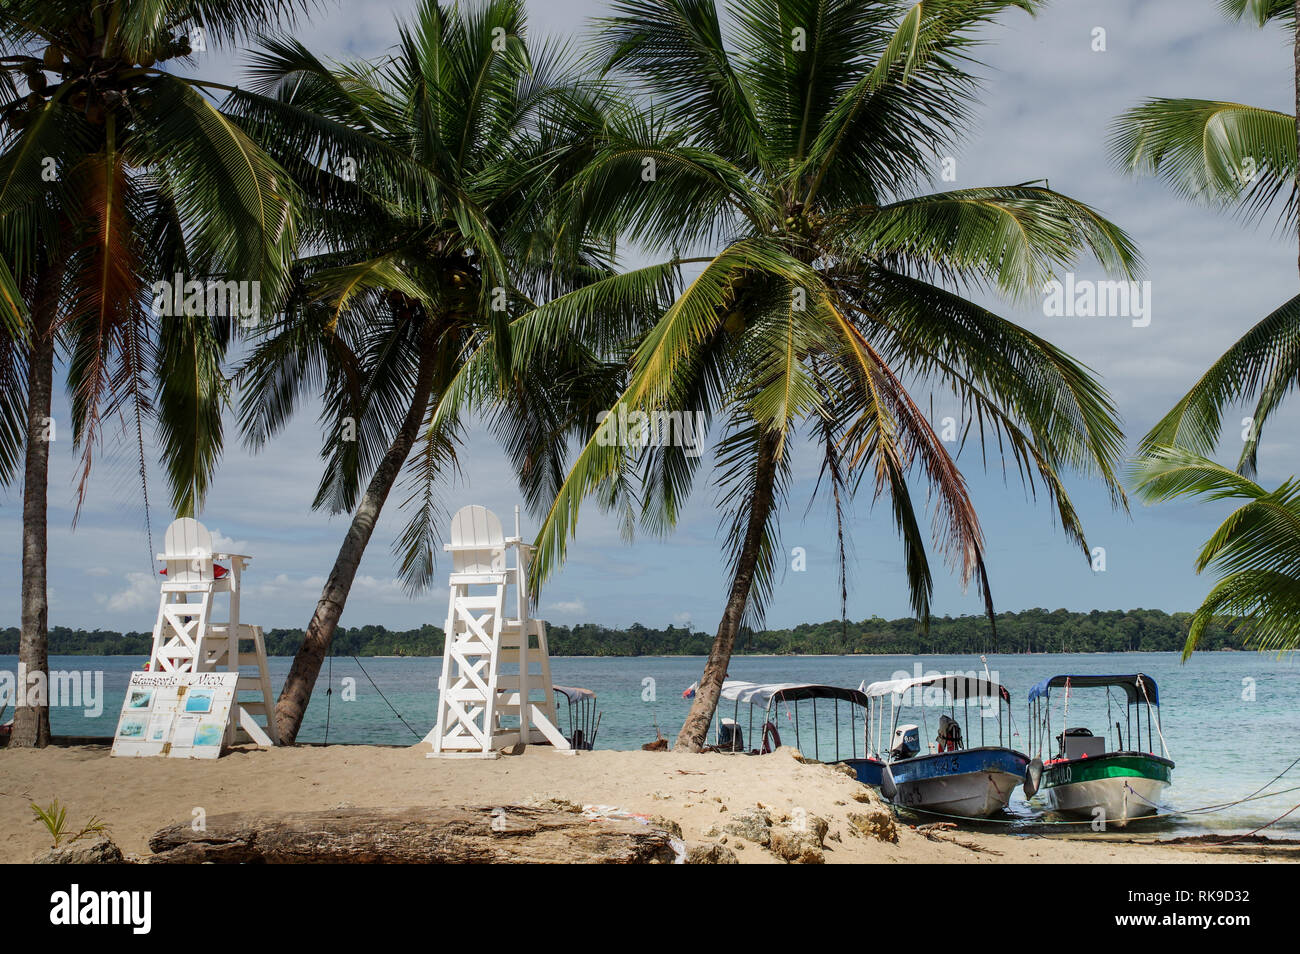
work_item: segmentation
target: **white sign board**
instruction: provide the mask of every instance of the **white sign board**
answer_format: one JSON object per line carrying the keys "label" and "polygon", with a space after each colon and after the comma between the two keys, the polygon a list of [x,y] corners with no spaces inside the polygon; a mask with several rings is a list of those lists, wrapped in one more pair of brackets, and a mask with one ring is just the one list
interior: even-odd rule
{"label": "white sign board", "polygon": [[164,756],[182,758],[217,758],[221,753],[234,706],[238,673],[226,672],[198,673],[168,673],[134,672],[131,676],[112,747],[113,756]]}

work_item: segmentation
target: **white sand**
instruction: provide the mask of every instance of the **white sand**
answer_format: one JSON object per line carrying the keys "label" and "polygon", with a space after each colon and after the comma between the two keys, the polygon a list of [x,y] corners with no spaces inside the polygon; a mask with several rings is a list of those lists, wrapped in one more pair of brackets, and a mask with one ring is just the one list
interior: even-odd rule
{"label": "white sand", "polygon": [[[427,746],[404,748],[348,746],[237,750],[216,761],[111,758],[105,746],[86,746],[43,750],[0,750],[0,863],[27,862],[49,846],[49,837],[29,807],[59,799],[68,809],[70,826],[79,827],[92,814],[103,820],[124,852],[147,857],[149,835],[166,825],[190,821],[199,807],[209,815],[238,811],[516,804],[545,795],[668,818],[680,823],[688,845],[720,841],[709,829],[761,804],[777,819],[801,811],[826,818],[830,825],[825,854],[826,862],[1049,862],[1064,863],[1177,862],[1186,863],[1298,859],[1296,849],[1217,851],[1134,843],[1149,836],[1083,835],[1066,839],[962,832],[955,837],[984,850],[934,842],[902,826],[896,845],[860,835],[849,821],[849,813],[871,812],[875,806],[854,800],[866,790],[859,783],[822,765],[801,763],[783,752],[764,757],[601,751],[565,756],[541,746],[493,761],[426,759]],[[725,841],[742,863],[780,863],[771,852],[732,833]]]}

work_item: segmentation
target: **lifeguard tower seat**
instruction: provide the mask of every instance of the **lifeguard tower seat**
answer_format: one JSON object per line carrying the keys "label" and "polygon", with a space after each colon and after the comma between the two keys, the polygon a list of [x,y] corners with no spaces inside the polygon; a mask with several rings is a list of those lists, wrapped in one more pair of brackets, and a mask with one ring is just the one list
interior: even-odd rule
{"label": "lifeguard tower seat", "polygon": [[502,749],[521,743],[548,742],[559,750],[573,752],[570,742],[558,731],[544,623],[531,617],[527,584],[530,547],[520,539],[517,510],[515,536],[505,537],[498,516],[480,505],[461,508],[451,520],[450,542],[443,547],[452,557],[443,665],[438,685],[437,722],[426,738],[434,750],[429,756],[459,756],[496,757]]}
{"label": "lifeguard tower seat", "polygon": [[[193,673],[223,671],[240,673],[235,701],[237,717],[228,733],[227,742],[250,741],[269,747],[277,742],[270,680],[262,628],[239,622],[242,575],[252,557],[240,554],[214,552],[211,535],[201,523],[191,518],[178,518],[166,529],[163,552],[156,557],[166,565],[161,573],[159,613],[154,627],[149,669],[155,672]],[[217,595],[228,597],[228,615],[226,621],[214,621],[213,612]],[[228,568],[216,561],[226,561]]]}

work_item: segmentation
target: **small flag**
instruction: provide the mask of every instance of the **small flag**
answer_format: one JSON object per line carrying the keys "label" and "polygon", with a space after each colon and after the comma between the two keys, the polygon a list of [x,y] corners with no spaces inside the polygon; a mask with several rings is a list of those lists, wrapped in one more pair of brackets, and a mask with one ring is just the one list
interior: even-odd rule
{"label": "small flag", "polygon": [[694,699],[698,686],[698,682],[695,682],[682,692],[682,699]]}

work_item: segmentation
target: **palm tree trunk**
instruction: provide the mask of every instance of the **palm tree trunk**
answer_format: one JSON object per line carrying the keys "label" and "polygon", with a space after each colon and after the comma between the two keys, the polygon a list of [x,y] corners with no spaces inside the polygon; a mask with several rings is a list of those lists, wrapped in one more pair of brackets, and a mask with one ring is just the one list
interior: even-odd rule
{"label": "palm tree trunk", "polygon": [[24,468],[21,631],[19,649],[19,666],[24,675],[15,687],[20,696],[16,705],[10,747],[44,747],[50,743],[48,656],[47,541],[47,498],[49,451],[52,434],[49,428],[55,343],[53,331],[58,287],[57,269],[47,264],[38,276],[32,318],[32,344],[28,369],[28,405]]}
{"label": "palm tree trunk", "polygon": [[704,744],[719,698],[751,591],[763,540],[765,527],[774,504],[775,490],[777,436],[765,431],[759,438],[758,459],[746,533],[738,557],[726,606],[691,708],[675,743],[674,750],[697,752]]}
{"label": "palm tree trunk", "polygon": [[277,702],[275,715],[280,743],[287,745],[295,742],[323,661],[330,646],[354,578],[383,506],[411,450],[428,407],[435,364],[434,339],[431,329],[426,329],[421,342],[421,353],[412,400],[402,424],[381,461],[356,509],[348,531]]}

